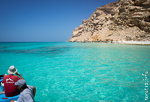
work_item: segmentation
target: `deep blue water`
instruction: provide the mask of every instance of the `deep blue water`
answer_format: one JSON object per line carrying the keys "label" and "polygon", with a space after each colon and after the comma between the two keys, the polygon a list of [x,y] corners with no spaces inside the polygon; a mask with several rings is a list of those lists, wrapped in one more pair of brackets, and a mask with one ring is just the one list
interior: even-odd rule
{"label": "deep blue water", "polygon": [[14,65],[26,80],[28,85],[34,85],[37,89],[35,100],[37,102],[144,102],[150,100],[149,76],[150,70],[150,46],[132,45],[115,44],[95,43],[80,43],[58,42],[43,42],[39,43],[0,43],[0,74],[7,74],[8,66]]}

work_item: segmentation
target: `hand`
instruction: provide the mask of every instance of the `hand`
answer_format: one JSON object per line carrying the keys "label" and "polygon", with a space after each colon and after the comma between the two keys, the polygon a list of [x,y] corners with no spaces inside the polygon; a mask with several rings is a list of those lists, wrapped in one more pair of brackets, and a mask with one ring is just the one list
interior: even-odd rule
{"label": "hand", "polygon": [[23,79],[24,79],[21,75],[21,73],[20,75],[17,71],[15,74],[20,76],[22,80]]}
{"label": "hand", "polygon": [[17,72],[15,74],[17,75],[21,75]]}

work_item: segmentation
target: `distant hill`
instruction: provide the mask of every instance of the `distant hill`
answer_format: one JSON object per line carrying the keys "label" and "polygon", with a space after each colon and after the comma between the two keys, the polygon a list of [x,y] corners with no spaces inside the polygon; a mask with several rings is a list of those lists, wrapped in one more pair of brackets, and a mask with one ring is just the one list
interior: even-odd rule
{"label": "distant hill", "polygon": [[118,1],[108,4],[107,4],[101,7],[98,7],[94,13],[86,20],[83,20],[82,25],[81,25],[73,30],[72,37],[67,41],[72,42],[109,42],[128,41],[132,41],[130,40],[137,41],[150,41],[150,0],[116,0]]}

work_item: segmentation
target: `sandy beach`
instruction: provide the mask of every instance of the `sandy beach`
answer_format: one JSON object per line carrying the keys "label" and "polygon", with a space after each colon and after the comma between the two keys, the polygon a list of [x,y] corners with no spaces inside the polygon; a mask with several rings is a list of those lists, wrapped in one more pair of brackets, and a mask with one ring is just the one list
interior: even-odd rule
{"label": "sandy beach", "polygon": [[146,45],[150,45],[150,41],[118,41],[118,43],[123,44],[139,44]]}

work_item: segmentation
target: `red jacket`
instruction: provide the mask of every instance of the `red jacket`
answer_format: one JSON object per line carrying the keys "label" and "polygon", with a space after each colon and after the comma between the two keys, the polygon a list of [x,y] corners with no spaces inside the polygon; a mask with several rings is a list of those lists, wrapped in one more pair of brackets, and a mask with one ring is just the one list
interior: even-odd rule
{"label": "red jacket", "polygon": [[19,94],[20,92],[21,91],[17,90],[17,88],[15,84],[15,82],[17,82],[20,78],[18,76],[12,75],[5,75],[2,81],[2,83],[4,83],[5,96],[7,97],[11,97]]}

